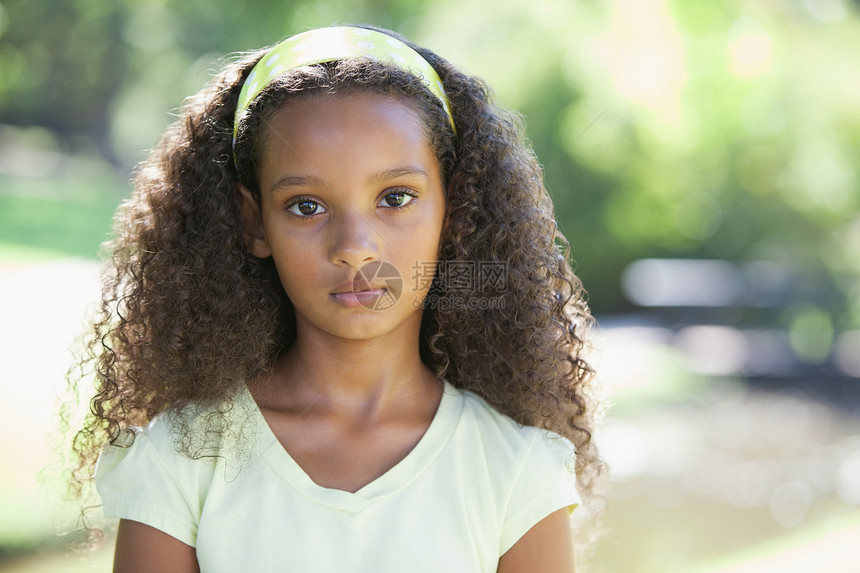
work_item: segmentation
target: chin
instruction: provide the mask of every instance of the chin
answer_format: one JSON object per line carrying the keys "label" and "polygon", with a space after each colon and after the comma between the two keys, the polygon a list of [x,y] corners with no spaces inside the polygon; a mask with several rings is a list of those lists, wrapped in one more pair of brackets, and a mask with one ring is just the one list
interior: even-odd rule
{"label": "chin", "polygon": [[[331,317],[323,323],[317,323],[317,327],[330,335],[341,339],[357,341],[364,340],[371,340],[395,335],[399,338],[406,337],[411,326],[410,316],[397,313],[398,308],[394,307],[383,311],[375,311],[365,310],[354,313],[350,316],[343,316],[335,318]],[[414,323],[420,327],[420,320]]]}

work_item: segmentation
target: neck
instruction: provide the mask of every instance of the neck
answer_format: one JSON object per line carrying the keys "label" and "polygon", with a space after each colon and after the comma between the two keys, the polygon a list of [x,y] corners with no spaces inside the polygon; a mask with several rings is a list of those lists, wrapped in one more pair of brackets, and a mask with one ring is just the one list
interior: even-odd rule
{"label": "neck", "polygon": [[406,324],[380,337],[358,340],[340,338],[307,326],[299,319],[297,326],[298,335],[294,344],[275,365],[270,380],[273,392],[295,406],[321,406],[332,409],[368,412],[384,408],[388,404],[432,391],[436,379],[432,372],[421,362],[419,348],[420,314],[416,314],[417,324]]}

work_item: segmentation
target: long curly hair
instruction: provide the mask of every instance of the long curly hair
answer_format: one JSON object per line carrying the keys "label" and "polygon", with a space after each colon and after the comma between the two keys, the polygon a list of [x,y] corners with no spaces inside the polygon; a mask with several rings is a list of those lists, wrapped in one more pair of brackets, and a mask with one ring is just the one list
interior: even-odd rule
{"label": "long curly hair", "polygon": [[259,136],[268,118],[291,98],[312,92],[368,91],[398,96],[418,110],[427,125],[429,140],[440,162],[448,208],[440,248],[440,262],[461,261],[502,264],[504,282],[495,286],[496,304],[437,304],[445,297],[487,297],[487,293],[454,293],[437,277],[423,312],[419,352],[425,364],[455,386],[474,392],[517,422],[549,429],[570,439],[576,447],[575,468],[579,490],[586,504],[597,500],[596,487],[605,467],[591,438],[602,411],[591,368],[584,358],[591,319],[582,286],[570,267],[568,243],[558,229],[539,165],[525,138],[522,117],[497,107],[485,82],[460,71],[434,53],[382,29],[411,46],[437,70],[450,100],[456,136],[438,99],[412,74],[371,60],[346,60],[300,68],[276,80],[256,99],[240,123],[234,152],[232,143],[234,115],[242,83],[267,49],[244,54],[226,65],[207,87],[186,101],[180,115],[137,171],[133,196],[118,210],[104,276],[100,311],[79,366],[95,373],[96,395],[90,400],[90,414],[73,439],[74,478],[79,488],[88,481],[100,451],[107,443],[128,445],[131,427],[144,425],[156,415],[192,404],[226,403],[244,383],[268,369],[296,338],[294,310],[278,279],[271,259],[259,260],[251,254],[243,238],[237,189],[240,182],[258,195],[256,160],[260,157]]}

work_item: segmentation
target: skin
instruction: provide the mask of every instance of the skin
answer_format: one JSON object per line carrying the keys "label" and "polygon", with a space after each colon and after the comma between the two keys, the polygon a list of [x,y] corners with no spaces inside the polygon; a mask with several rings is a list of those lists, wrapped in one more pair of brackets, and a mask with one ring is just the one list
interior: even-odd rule
{"label": "skin", "polygon": [[[376,479],[402,460],[415,446],[430,425],[441,398],[442,385],[419,357],[420,302],[430,285],[413,280],[415,265],[437,260],[445,213],[445,195],[438,164],[419,116],[413,108],[392,96],[356,93],[307,96],[290,103],[273,115],[265,134],[259,174],[260,200],[255,200],[250,190],[240,187],[245,240],[255,257],[272,257],[283,286],[296,310],[297,340],[265,376],[248,385],[272,431],[292,457],[319,486],[354,492]],[[114,572],[198,572],[195,549],[149,526],[123,519],[118,533]],[[548,516],[531,529],[499,560],[498,573],[557,573],[573,571],[572,545],[566,509]],[[379,311],[356,304],[346,288],[362,265],[383,261],[395,267],[403,279],[403,289],[394,305]]]}
{"label": "skin", "polygon": [[[411,279],[416,263],[437,260],[446,202],[438,165],[415,111],[394,98],[357,94],[346,96],[309,96],[288,105],[271,118],[259,174],[261,194],[259,206],[244,189],[246,239],[257,258],[272,256],[284,288],[296,308],[297,340],[269,375],[251,389],[275,435],[314,481],[325,487],[356,491],[395,465],[412,449],[429,426],[441,397],[441,385],[420,360],[417,339],[422,315],[420,302],[429,284],[418,290]],[[383,261],[395,266],[405,285],[395,305],[383,310],[343,306],[336,295],[364,264]]]}

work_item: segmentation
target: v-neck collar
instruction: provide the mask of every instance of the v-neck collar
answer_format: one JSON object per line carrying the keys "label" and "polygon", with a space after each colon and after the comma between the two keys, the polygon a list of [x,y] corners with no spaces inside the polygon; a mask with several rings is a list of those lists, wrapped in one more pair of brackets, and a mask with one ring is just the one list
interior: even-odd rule
{"label": "v-neck collar", "polygon": [[257,450],[275,474],[306,499],[323,506],[353,514],[359,512],[373,502],[393,496],[414,482],[429,468],[442,452],[452,435],[462,413],[464,402],[463,393],[445,380],[443,391],[438,408],[427,430],[413,449],[399,462],[389,470],[354,493],[343,490],[323,487],[315,483],[279,442],[269,426],[247,387],[243,389],[241,400],[246,401],[256,422]]}

